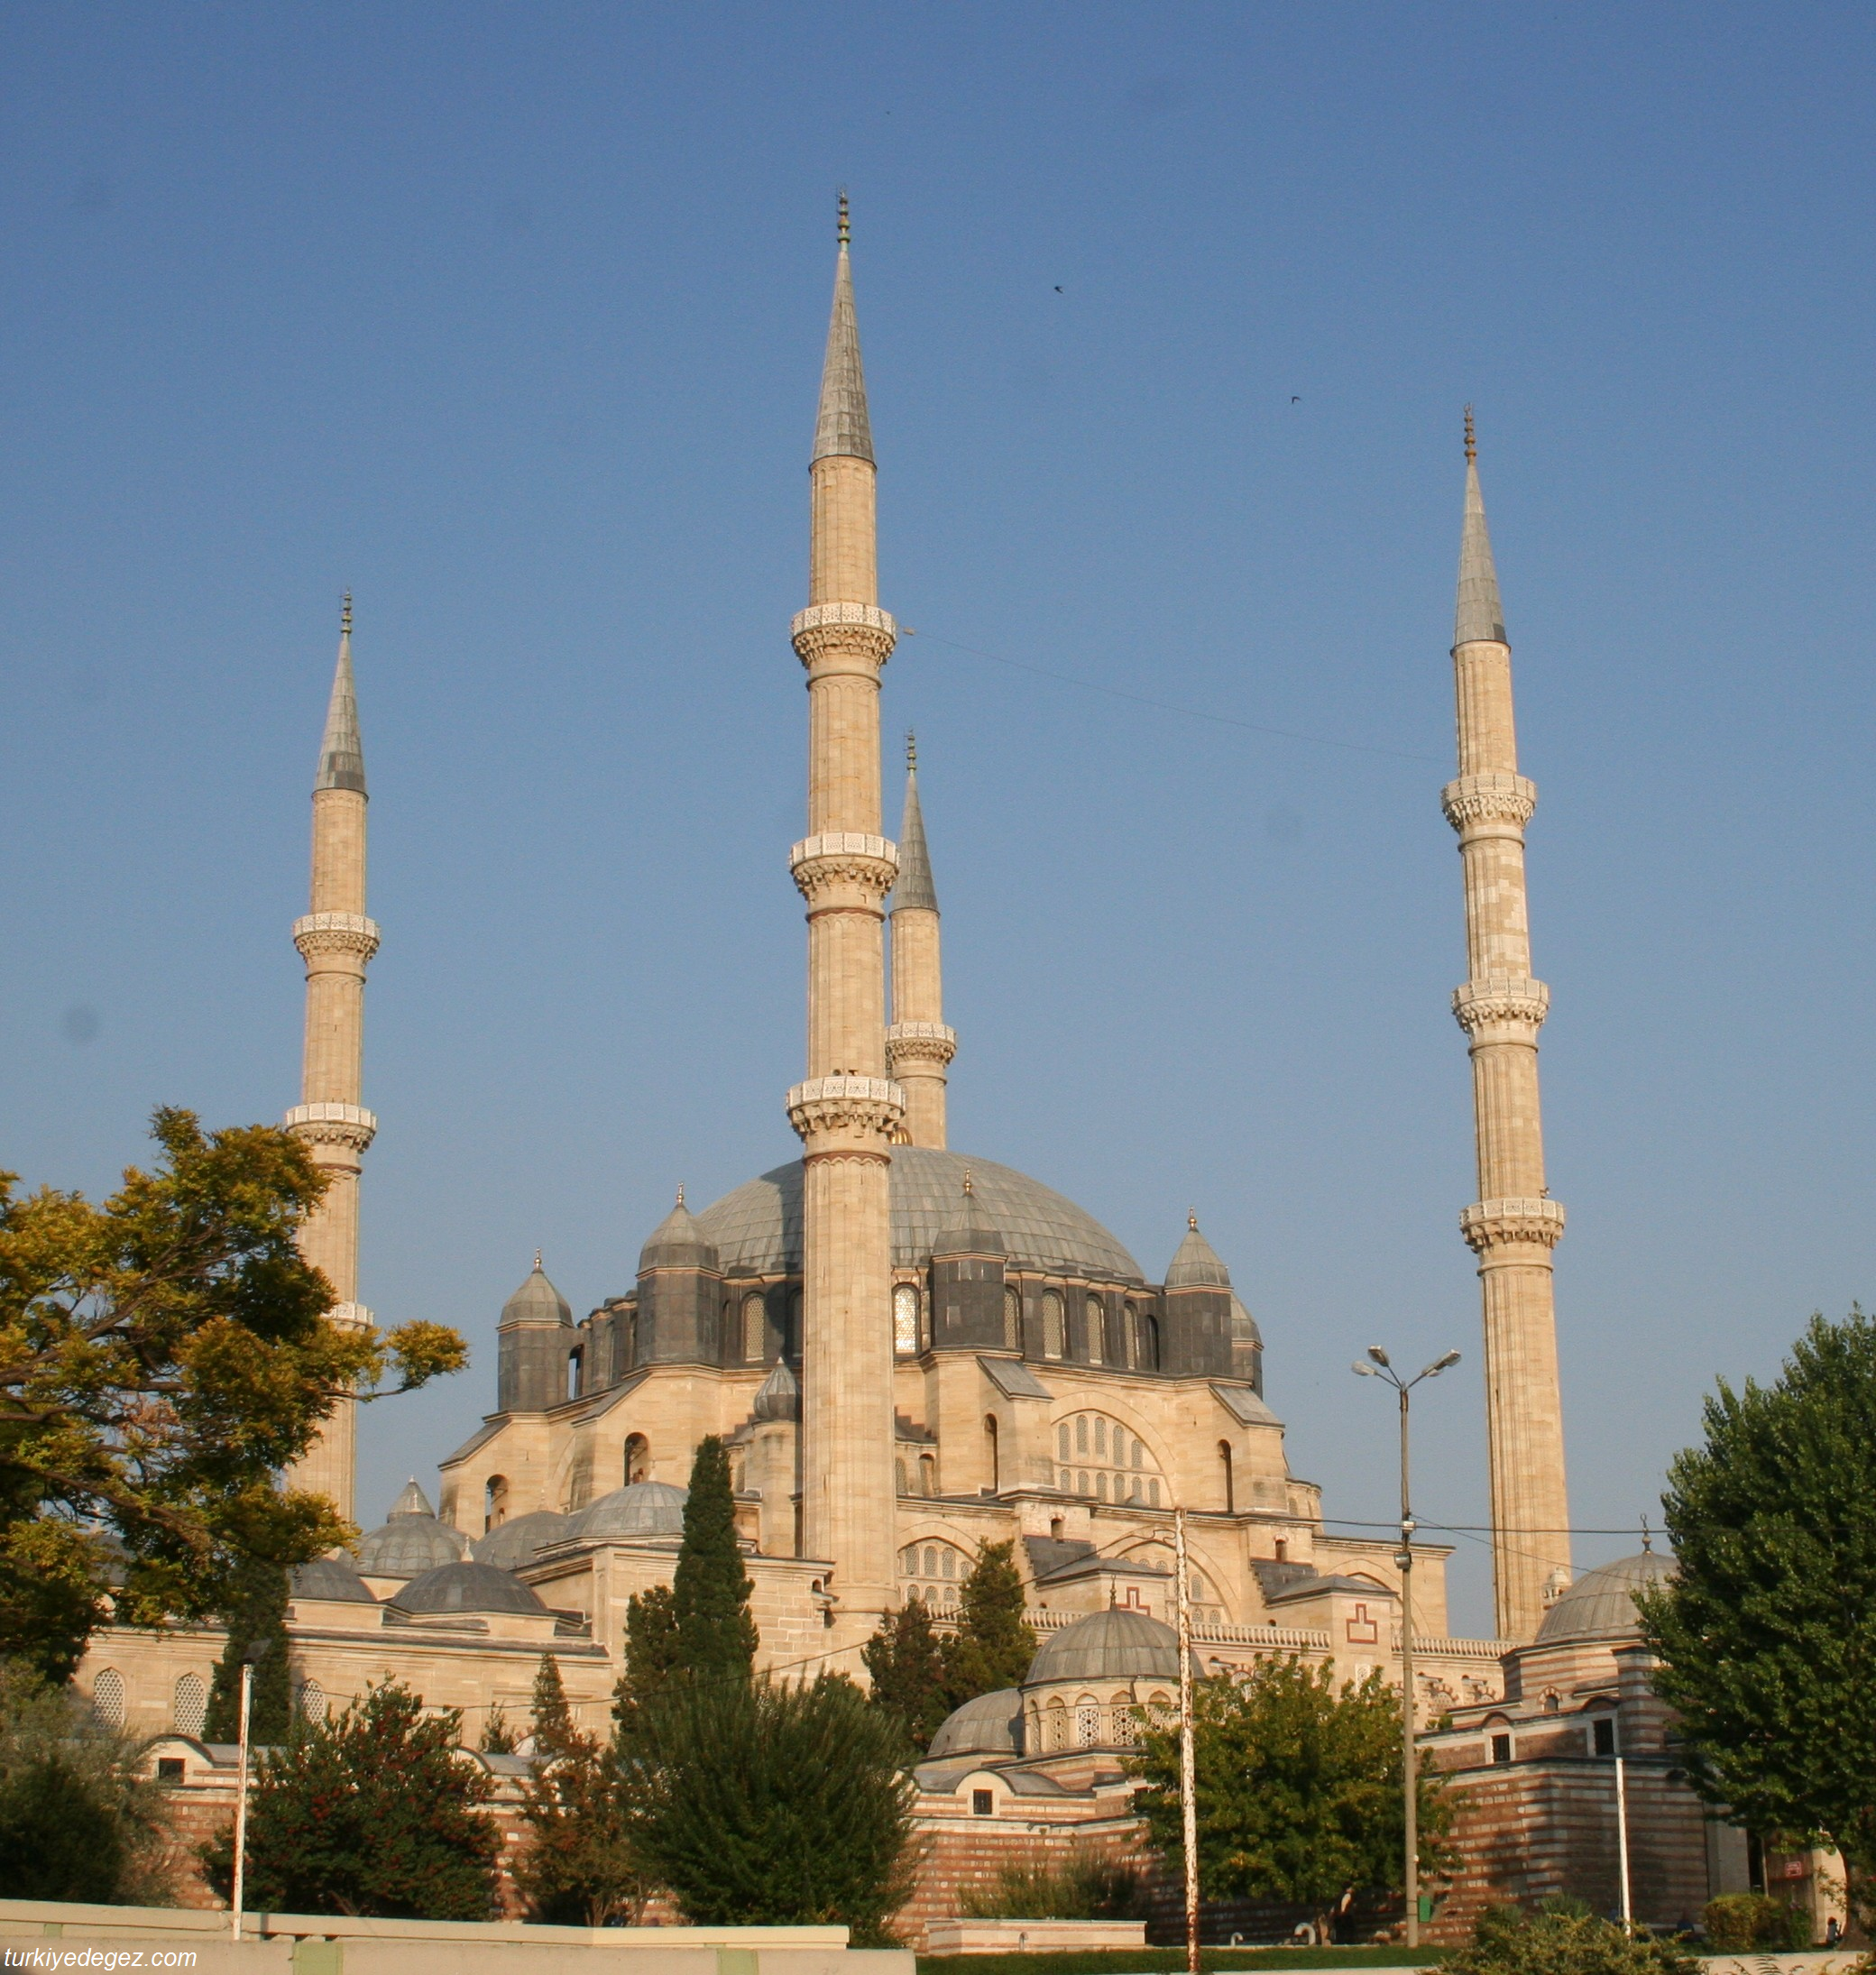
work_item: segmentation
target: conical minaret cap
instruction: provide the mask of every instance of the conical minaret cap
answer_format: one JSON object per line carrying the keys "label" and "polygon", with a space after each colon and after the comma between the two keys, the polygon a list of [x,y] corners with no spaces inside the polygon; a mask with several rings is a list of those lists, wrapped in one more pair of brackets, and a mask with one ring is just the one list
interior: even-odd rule
{"label": "conical minaret cap", "polygon": [[1228,1269],[1199,1229],[1195,1214],[1189,1217],[1188,1232],[1179,1246],[1167,1271],[1164,1285],[1167,1289],[1206,1287],[1228,1289],[1231,1283]]}
{"label": "conical minaret cap", "polygon": [[341,789],[367,794],[351,652],[351,601],[349,592],[345,600],[337,660],[315,784],[316,790]]}
{"label": "conical minaret cap", "polygon": [[933,1247],[933,1259],[948,1256],[995,1256],[1007,1253],[1004,1236],[980,1208],[970,1173],[966,1172],[961,1197]]}
{"label": "conical minaret cap", "polygon": [[532,1271],[504,1305],[500,1320],[501,1328],[529,1325],[571,1326],[573,1319],[569,1304],[544,1272],[540,1253],[537,1251]]}
{"label": "conical minaret cap", "polygon": [[418,1516],[434,1519],[435,1512],[429,1501],[413,1476],[408,1483],[390,1509],[387,1520],[407,1516]]}
{"label": "conical minaret cap", "polygon": [[840,200],[840,239],[832,313],[825,354],[812,462],[832,455],[847,455],[874,462],[847,239],[847,207],[844,194]]}
{"label": "conical minaret cap", "polygon": [[890,911],[910,908],[937,911],[938,905],[916,782],[916,758],[914,745],[908,735],[906,785],[903,822],[898,842],[898,875],[890,901]]}
{"label": "conical minaret cap", "polygon": [[685,1204],[681,1187],[675,1206],[647,1240],[639,1254],[639,1272],[656,1269],[685,1269],[715,1272],[718,1267],[718,1251],[709,1241],[698,1221]]}
{"label": "conical minaret cap", "polygon": [[1507,642],[1504,614],[1473,445],[1471,416],[1468,410],[1465,502],[1456,612],[1455,646],[1480,640]]}

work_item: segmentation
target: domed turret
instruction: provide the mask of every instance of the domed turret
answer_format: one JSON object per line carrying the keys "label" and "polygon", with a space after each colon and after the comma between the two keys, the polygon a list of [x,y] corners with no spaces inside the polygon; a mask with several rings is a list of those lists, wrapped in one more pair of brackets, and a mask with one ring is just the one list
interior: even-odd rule
{"label": "domed turret", "polygon": [[985,1211],[977,1196],[974,1173],[967,1169],[953,1212],[932,1248],[933,1261],[950,1257],[1003,1256],[1007,1253],[1003,1236]]}
{"label": "domed turret", "polygon": [[1229,1272],[1199,1229],[1195,1212],[1189,1215],[1188,1230],[1166,1272],[1165,1287],[1170,1290],[1204,1287],[1230,1289]]}
{"label": "domed turret", "polygon": [[543,1613],[547,1609],[533,1590],[510,1573],[481,1562],[455,1561],[433,1568],[416,1577],[388,1602],[392,1610],[409,1615],[438,1615],[451,1613]]}
{"label": "domed turret", "polygon": [[498,1524],[471,1547],[474,1560],[505,1570],[519,1569],[547,1546],[562,1539],[570,1525],[571,1518],[551,1511],[537,1511]]}
{"label": "domed turret", "polygon": [[570,1305],[544,1272],[541,1252],[537,1249],[532,1271],[503,1306],[501,1323],[504,1327],[523,1324],[572,1325],[573,1318]]}
{"label": "domed turret", "polygon": [[720,1346],[719,1304],[722,1277],[717,1248],[685,1205],[680,1186],[675,1206],[643,1245],[639,1266],[637,1363],[708,1363],[716,1359]]}
{"label": "domed turret", "polygon": [[1537,1634],[1537,1643],[1546,1646],[1584,1640],[1632,1638],[1639,1633],[1639,1617],[1634,1600],[1636,1593],[1664,1584],[1675,1575],[1675,1559],[1646,1550],[1587,1572],[1564,1590],[1544,1615]]}
{"label": "domed turret", "polygon": [[687,1208],[680,1186],[674,1207],[644,1244],[639,1258],[639,1272],[664,1268],[717,1270],[717,1254],[700,1224]]}
{"label": "domed turret", "polygon": [[1189,1214],[1186,1235],[1168,1267],[1163,1291],[1171,1362],[1197,1373],[1228,1377],[1237,1374],[1239,1361],[1249,1357],[1248,1349],[1238,1351],[1233,1336],[1235,1302],[1228,1269],[1199,1229],[1195,1212]]}
{"label": "domed turret", "polygon": [[567,1364],[575,1341],[570,1305],[543,1272],[541,1252],[537,1249],[532,1271],[504,1304],[498,1328],[498,1410],[504,1413],[547,1411],[567,1398]]}
{"label": "domed turret", "polygon": [[422,1490],[412,1478],[396,1500],[384,1524],[360,1539],[356,1552],[358,1569],[366,1575],[412,1578],[436,1566],[461,1559],[469,1547],[464,1533],[437,1519]]}
{"label": "domed turret", "polygon": [[799,1384],[784,1359],[779,1358],[757,1393],[752,1407],[752,1417],[759,1421],[780,1420],[792,1421],[800,1419],[801,1399]]}
{"label": "domed turret", "polygon": [[639,1482],[603,1495],[574,1518],[566,1533],[568,1539],[640,1539],[682,1536],[687,1491],[661,1482]]}

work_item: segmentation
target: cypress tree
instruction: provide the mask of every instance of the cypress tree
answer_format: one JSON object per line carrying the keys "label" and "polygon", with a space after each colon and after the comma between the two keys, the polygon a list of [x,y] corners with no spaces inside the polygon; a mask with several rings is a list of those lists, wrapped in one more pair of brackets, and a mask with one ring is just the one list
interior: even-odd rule
{"label": "cypress tree", "polygon": [[629,1598],[625,1638],[625,1671],[614,1688],[613,1711],[620,1738],[627,1738],[635,1731],[643,1705],[665,1686],[680,1662],[673,1596],[670,1587],[659,1585]]}
{"label": "cypress tree", "polygon": [[945,1652],[922,1601],[915,1594],[896,1612],[888,1616],[861,1650],[863,1662],[870,1677],[872,1704],[899,1717],[914,1750],[922,1756],[953,1705]]}
{"label": "cypress tree", "polygon": [[960,1632],[948,1643],[947,1658],[953,1705],[988,1693],[1018,1686],[1026,1674],[1038,1647],[1035,1633],[1024,1619],[1024,1587],[1014,1560],[1014,1541],[985,1544],[961,1589]]}
{"label": "cypress tree", "polygon": [[532,1694],[532,1731],[537,1758],[558,1754],[567,1748],[573,1730],[573,1722],[557,1663],[551,1654],[543,1653],[539,1660]]}
{"label": "cypress tree", "polygon": [[274,1745],[287,1741],[291,1721],[290,1681],[285,1617],[290,1594],[288,1574],[278,1563],[251,1558],[235,1573],[230,1602],[222,1617],[227,1632],[225,1647],[214,1674],[203,1731],[206,1741],[226,1743],[238,1741],[241,1667],[253,1647],[265,1648],[254,1661],[250,1721],[250,1741]]}
{"label": "cypress tree", "polygon": [[752,1671],[759,1635],[749,1608],[752,1587],[743,1566],[734,1524],[734,1507],[726,1448],[720,1437],[707,1436],[700,1443],[694,1461],[672,1592],[678,1661],[691,1676],[748,1678]]}

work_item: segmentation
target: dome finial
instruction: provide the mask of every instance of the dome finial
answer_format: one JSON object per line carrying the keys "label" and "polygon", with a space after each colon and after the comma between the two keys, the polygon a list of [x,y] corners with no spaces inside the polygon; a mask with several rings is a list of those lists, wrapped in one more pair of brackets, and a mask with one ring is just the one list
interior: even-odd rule
{"label": "dome finial", "polygon": [[534,1255],[533,1270],[537,1272],[543,1272],[543,1252],[540,1246],[537,1246]]}
{"label": "dome finial", "polygon": [[1644,1513],[1642,1517],[1642,1547],[1644,1554],[1652,1555],[1652,1535],[1648,1516]]}
{"label": "dome finial", "polygon": [[974,1178],[970,1170],[967,1167],[962,1179],[962,1190],[967,1199],[974,1195]]}
{"label": "dome finial", "polygon": [[1197,1232],[1198,1225],[1195,1208],[1189,1208],[1188,1219],[1189,1231]]}
{"label": "dome finial", "polygon": [[679,1183],[676,1189],[676,1205],[680,1208],[685,1206],[685,1189],[683,1184]]}
{"label": "dome finial", "polygon": [[1468,403],[1464,409],[1465,456],[1469,464],[1476,462],[1476,431],[1473,407]]}

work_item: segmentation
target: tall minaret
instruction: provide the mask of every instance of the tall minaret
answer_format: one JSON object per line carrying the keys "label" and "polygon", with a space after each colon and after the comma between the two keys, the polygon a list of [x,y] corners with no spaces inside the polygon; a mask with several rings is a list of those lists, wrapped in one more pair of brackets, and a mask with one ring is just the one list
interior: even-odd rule
{"label": "tall minaret", "polygon": [[807,903],[809,963],[807,1079],[787,1093],[789,1119],[804,1141],[803,1542],[805,1556],[829,1563],[836,1649],[862,1642],[896,1599],[895,1533],[886,1507],[895,1499],[889,1156],[906,1100],[886,1072],[883,901],[897,875],[897,850],[882,835],[878,677],[896,640],[896,624],[877,604],[874,464],[851,284],[847,205],[841,198],[836,277],[811,471],[810,604],[792,620],[793,645],[806,669],[810,714],[808,835],[791,850],[791,871]]}
{"label": "tall minaret", "polygon": [[[329,1191],[300,1235],[302,1254],[325,1273],[338,1299],[327,1319],[351,1328],[369,1325],[372,1314],[357,1303],[358,1186],[363,1153],[375,1134],[376,1119],[360,1105],[364,971],[379,943],[378,927],[365,914],[367,794],[351,657],[352,602],[348,592],[344,602],[337,662],[313,794],[310,911],[293,924],[293,940],[307,966],[307,1001],[301,1102],[283,1120],[330,1176]],[[353,1517],[355,1461],[355,1405],[347,1399],[330,1416],[319,1439],[290,1473],[294,1487],[326,1495],[344,1517]]]}
{"label": "tall minaret", "polygon": [[1466,413],[1467,477],[1454,648],[1459,776],[1442,791],[1443,812],[1458,834],[1464,877],[1469,978],[1453,996],[1454,1013],[1471,1041],[1479,1199],[1461,1213],[1461,1233],[1477,1254],[1482,1290],[1497,1636],[1518,1641],[1534,1637],[1550,1594],[1570,1576],[1570,1547],[1553,1299],[1553,1253],[1566,1217],[1546,1187],[1540,1107],[1537,1035],[1548,1008],[1548,988],[1531,976],[1523,831],[1537,803],[1534,785],[1517,773],[1510,655],[1476,466],[1472,414]]}
{"label": "tall minaret", "polygon": [[943,1019],[940,916],[919,803],[915,737],[906,736],[906,783],[897,880],[891,900],[892,1024],[886,1033],[889,1072],[904,1088],[906,1108],[903,1140],[915,1147],[946,1148],[946,1070],[956,1052],[956,1035]]}

